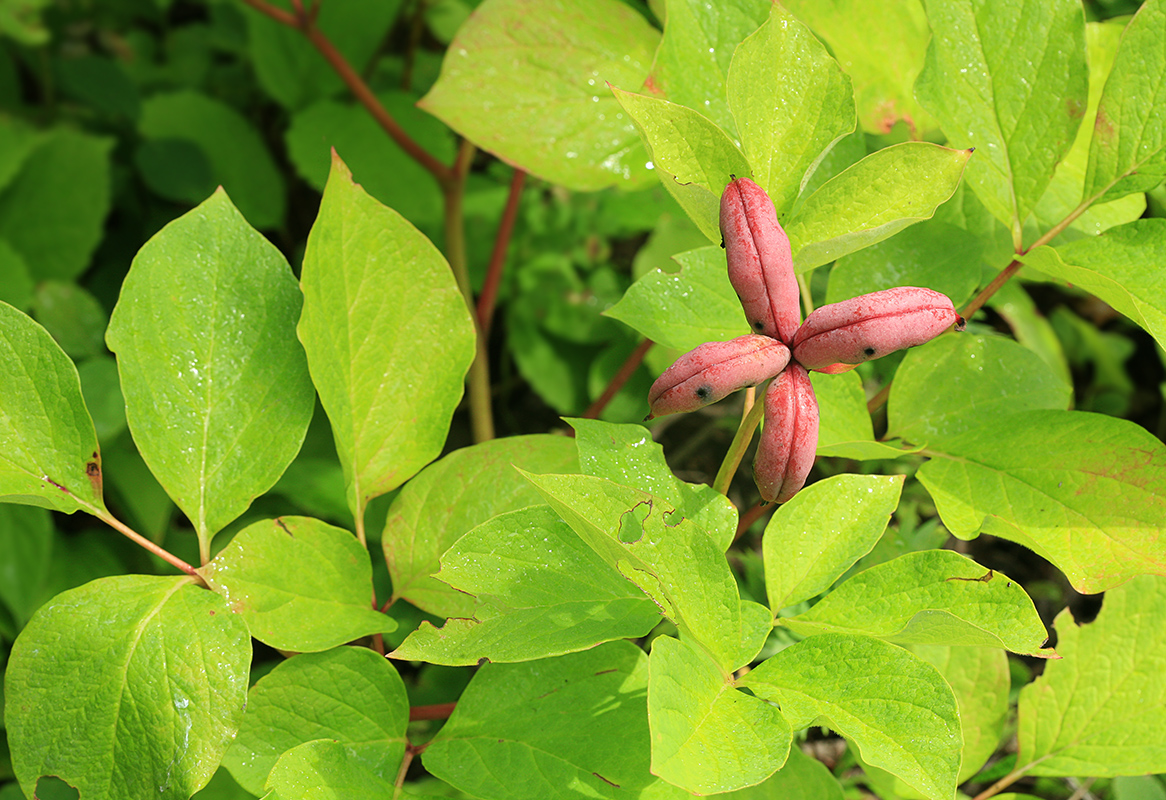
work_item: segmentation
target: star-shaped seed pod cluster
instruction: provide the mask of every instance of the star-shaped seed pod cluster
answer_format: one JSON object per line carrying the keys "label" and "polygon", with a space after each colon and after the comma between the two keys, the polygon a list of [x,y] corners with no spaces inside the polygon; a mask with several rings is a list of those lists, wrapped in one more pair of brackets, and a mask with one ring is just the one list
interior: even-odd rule
{"label": "star-shaped seed pod cluster", "polygon": [[764,425],[754,464],[754,478],[764,501],[782,503],[793,497],[804,485],[814,461],[818,438],[819,412],[808,371],[838,373],[895,351],[925,343],[952,327],[962,331],[964,323],[947,296],[925,288],[900,286],[818,308],[801,321],[798,287],[789,241],[777,220],[775,206],[762,188],[748,178],[736,178],[727,186],[720,203],[720,223],[730,279],[754,333],[725,342],[708,342],[685,354],[657,379],[649,391],[650,418],[695,410],[719,400],[733,392],[772,379],[764,397]]}

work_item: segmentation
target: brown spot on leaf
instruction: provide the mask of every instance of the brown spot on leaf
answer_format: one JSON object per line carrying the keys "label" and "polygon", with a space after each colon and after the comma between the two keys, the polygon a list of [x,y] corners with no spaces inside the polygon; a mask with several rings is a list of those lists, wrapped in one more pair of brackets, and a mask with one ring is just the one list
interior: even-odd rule
{"label": "brown spot on leaf", "polygon": [[591,773],[599,779],[613,787],[620,788],[620,785],[610,780],[596,772]]}

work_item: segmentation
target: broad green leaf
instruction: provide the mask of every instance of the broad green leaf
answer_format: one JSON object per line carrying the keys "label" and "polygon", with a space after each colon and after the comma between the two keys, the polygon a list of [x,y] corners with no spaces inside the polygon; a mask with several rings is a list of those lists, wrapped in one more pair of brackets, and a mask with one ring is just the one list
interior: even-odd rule
{"label": "broad green leaf", "polygon": [[985,424],[996,425],[1001,415],[1024,410],[1068,408],[1072,389],[1034,352],[1002,337],[956,334],[943,336],[907,353],[896,373],[888,408],[888,435],[901,437],[916,444],[939,446],[942,442]]}
{"label": "broad green leaf", "polygon": [[1040,311],[1027,290],[1018,281],[1008,281],[989,299],[989,304],[1008,324],[1018,342],[1037,354],[1067,386],[1072,384],[1072,377],[1063,345],[1049,321]]}
{"label": "broad green leaf", "polygon": [[586,419],[568,419],[575,432],[581,470],[585,474],[606,479],[650,493],[667,501],[685,516],[693,520],[727,551],[735,535],[738,519],[737,510],[724,495],[703,484],[690,484],[676,478],[664,458],[662,447],[653,440],[649,431],[641,425],[619,425]]}
{"label": "broad green leaf", "polygon": [[1037,410],[1004,415],[929,449],[932,460],[922,466],[917,476],[931,494],[945,526],[956,536],[967,540],[983,532],[1021,543],[1055,564],[1080,593],[1102,592],[1142,573],[1166,575],[1166,553],[1161,544],[1166,508],[1166,446],[1138,425],[1120,419],[1084,412]]}
{"label": "broad green leaf", "polygon": [[283,179],[264,142],[248,120],[234,109],[211,97],[194,91],[154,94],[144,102],[138,125],[141,134],[147,141],[178,140],[190,142],[202,150],[212,167],[214,181],[228,191],[242,213],[254,227],[264,229],[279,227],[284,221],[286,189]]}
{"label": "broad green leaf", "polygon": [[[581,538],[608,564],[646,593],[665,615],[676,623],[681,632],[708,650],[727,673],[749,662],[756,653],[759,620],[754,610],[743,611],[737,586],[720,545],[692,521],[681,516],[669,503],[648,493],[594,477],[578,475],[527,475],[528,479]],[[768,618],[761,625],[767,629]],[[759,631],[763,642],[765,630]]]}
{"label": "broad green leaf", "polygon": [[1004,735],[1010,716],[1009,700],[1010,677],[1007,653],[1001,649],[982,647],[952,647],[940,645],[918,645],[911,648],[915,655],[936,667],[953,691],[959,708],[961,727],[964,743],[959,779],[961,783],[976,774],[996,751]]}
{"label": "broad green leaf", "polygon": [[435,776],[472,796],[499,800],[564,800],[582,797],[610,800],[634,798],[654,780],[649,772],[649,738],[646,699],[649,660],[639,648],[629,642],[612,642],[584,652],[523,664],[485,664],[459,699],[455,711],[422,755],[423,766]]}
{"label": "broad green leaf", "polygon": [[816,454],[860,460],[872,460],[896,458],[908,452],[889,444],[874,440],[873,428],[862,381],[857,372],[850,371],[835,376],[811,371],[810,375],[821,417]]}
{"label": "broad green leaf", "polygon": [[721,793],[761,783],[784,764],[790,749],[790,728],[777,706],[737,690],[708,655],[688,644],[668,636],[660,636],[653,640],[649,663],[648,714],[652,745],[652,772],[672,784],[699,795]]}
{"label": "broad green leaf", "polygon": [[793,252],[796,271],[803,272],[887,239],[913,223],[930,218],[937,207],[951,197],[957,187],[971,151],[953,150],[924,142],[910,142],[888,147],[871,154],[826,183],[806,199],[786,226]]}
{"label": "broad green leaf", "polygon": [[1026,265],[1058,279],[1064,280],[1099,297],[1151,334],[1161,346],[1166,346],[1166,280],[1160,267],[1166,257],[1166,219],[1147,218],[1113,228],[1099,236],[1084,239],[1054,248],[1046,246],[1035,248],[1022,258]]}
{"label": "broad green leaf", "polygon": [[276,649],[300,652],[318,652],[373,634],[395,631],[396,621],[370,607],[372,592],[372,569],[367,552],[351,533],[311,518],[287,516],[253,523],[235,535],[227,547],[199,571],[212,590],[222,595],[233,611],[243,617],[253,637]]}
{"label": "broad green leaf", "polygon": [[767,0],[722,0],[714,5],[700,0],[668,0],[667,20],[647,85],[650,90],[660,93],[669,100],[699,111],[732,136],[737,132],[726,98],[726,76],[735,50],[739,43],[767,20],[772,3]]}
{"label": "broad green leaf", "polygon": [[608,565],[547,506],[534,506],[494,517],[461,537],[443,557],[437,578],[476,601],[472,614],[448,620],[440,629],[425,621],[391,654],[394,658],[460,666],[477,664],[483,658],[496,663],[526,661],[587,649],[607,640],[642,637],[660,622],[660,610],[636,587]]}
{"label": "broad green leaf", "polygon": [[0,195],[0,237],[22,257],[35,280],[76,278],[89,267],[92,254],[102,239],[105,219],[110,206],[111,181],[109,155],[114,143],[112,139],[96,137],[66,128],[58,128],[41,137],[12,180]]}
{"label": "broad green leaf", "polygon": [[215,179],[215,170],[205,152],[195,142],[172,138],[141,141],[134,153],[134,164],[146,186],[162,198],[186,205],[196,205],[212,193],[219,184]]}
{"label": "broad green leaf", "polygon": [[607,91],[606,84],[637,89],[644,83],[660,36],[637,11],[616,0],[486,0],[464,24],[446,52],[439,79],[418,105],[482,148],[543,179],[577,191],[592,191],[616,184],[626,189],[645,185],[653,179],[647,156],[631,121]]}
{"label": "broad green leaf", "polygon": [[289,267],[280,252],[250,226],[221,189],[201,205],[164,227],[139,250],[123,285],[107,331],[107,343],[117,356],[130,431],[149,468],[194,525],[205,561],[210,539],[272,486],[299,450],[313,412],[314,399],[303,351],[293,336],[302,301]]}
{"label": "broad green leaf", "polygon": [[771,609],[775,615],[782,609],[812,598],[824,592],[878,541],[898,503],[904,476],[854,475],[841,474],[809,485],[788,502],[779,507],[767,525],[762,542],[765,567],[765,581]]}
{"label": "broad green leaf", "polygon": [[841,634],[824,634],[811,637],[784,650],[749,672],[740,682],[758,696],[778,703],[794,731],[816,724],[826,724],[856,746],[865,762],[889,771],[930,798],[950,798],[954,795],[962,745],[959,716],[954,695],[937,670],[903,649],[874,638]]}
{"label": "broad green leaf", "polygon": [[[337,72],[301,31],[283,24],[245,5],[240,8],[247,20],[249,55],[260,84],[272,98],[288,109],[299,109],[320,98],[333,95],[343,90],[344,84]],[[400,0],[349,0],[341,3],[320,4],[314,25],[358,73],[364,73],[369,61],[377,54],[400,8]],[[285,0],[277,0],[272,4],[286,11],[292,11],[293,6]]]}
{"label": "broad green leaf", "polygon": [[681,266],[680,273],[665,273],[657,270],[647,274],[630,287],[620,301],[603,313],[608,316],[618,319],[657,343],[676,350],[687,351],[709,341],[725,341],[748,333],[749,329],[740,302],[729,281],[724,251],[714,245],[676,255],[675,259]]}
{"label": "broad green leaf", "polygon": [[475,332],[469,313],[445,259],[422,234],[395,212],[381,205],[361,189],[339,157],[335,156],[318,217],[309,236],[301,279],[305,303],[297,331],[307,353],[312,377],[329,418],[347,482],[348,503],[360,525],[366,502],[399,486],[440,453],[474,353]]}
{"label": "broad green leaf", "polygon": [[[363,106],[323,100],[295,114],[285,136],[289,154],[298,174],[319,191],[324,191],[330,169],[330,148],[334,149],[361,178],[361,186],[380,202],[405,214],[413,224],[438,223],[442,218],[443,206],[440,188],[432,174],[397,146]],[[376,97],[408,134],[442,163],[452,163],[455,151],[453,137],[441,122],[416,108],[413,97],[403,92],[385,92]]]}
{"label": "broad green leaf", "polygon": [[753,172],[752,177],[773,199],[779,218],[784,217],[818,163],[835,142],[855,129],[856,115],[851,82],[823,46],[805,26],[779,4],[774,3],[767,22],[741,43],[734,54],[727,78],[728,98],[744,151]]}
{"label": "broad green leaf", "polygon": [[1160,634],[1166,622],[1166,578],[1142,575],[1106,592],[1101,611],[1091,625],[1076,626],[1067,608],[1054,620],[1062,660],[1048,663],[1042,675],[1020,692],[1018,733],[1019,745],[1018,768],[1027,767],[1029,774],[1054,776],[1087,774],[1103,777],[1166,772],[1166,683],[1162,679],[1166,666],[1166,639]]}
{"label": "broad green leaf", "polygon": [[367,648],[341,647],[326,652],[297,655],[280,663],[251,688],[238,736],[223,761],[239,785],[255,795],[262,794],[263,785],[281,755],[292,747],[318,739],[336,739],[344,746],[353,765],[369,771],[390,785],[395,779],[406,744],[409,703],[402,680],[390,662]]}
{"label": "broad green leaf", "polygon": [[106,513],[102,498],[101,460],[94,426],[84,401],[76,368],[52,337],[31,319],[5,303],[0,303],[0,383],[5,387],[0,396],[0,501],[41,506],[69,514],[81,509],[98,516]]}
{"label": "broad green leaf", "polygon": [[463,534],[501,513],[540,503],[541,497],[514,467],[537,471],[574,470],[578,464],[575,447],[565,436],[534,435],[498,439],[458,449],[423,470],[403,488],[390,507],[381,540],[393,587],[393,595],[435,615],[449,617],[472,617],[476,604],[473,598],[432,577],[440,568],[439,559]]}
{"label": "broad green leaf", "polygon": [[1071,147],[1086,110],[1088,97],[1084,15],[1081,4],[1072,0],[1050,0],[1042,3],[1020,4],[999,0],[926,0],[932,35],[924,68],[916,84],[916,94],[925,109],[937,118],[951,145],[978,149],[968,168],[968,182],[984,205],[1019,239],[1021,227],[1052,178],[1055,167]]}
{"label": "broad green leaf", "polygon": [[[353,755],[353,747],[332,739],[318,739],[295,746],[280,756],[266,780],[264,800],[348,800],[355,797],[364,800],[402,800],[396,795],[393,781],[379,775]],[[404,794],[406,800],[412,795]]]}
{"label": "broad green leaf", "polygon": [[0,122],[0,189],[5,188],[18,172],[20,168],[39,142],[40,134],[35,128],[21,119],[6,115]]}
{"label": "broad green leaf", "polygon": [[51,517],[45,509],[0,502],[0,551],[6,555],[0,561],[0,600],[11,611],[18,628],[22,628],[40,603],[44,584],[52,565],[51,559],[55,535]]}
{"label": "broad green leaf", "polygon": [[982,566],[960,554],[945,550],[910,553],[862,571],[845,581],[807,611],[782,622],[796,633],[806,636],[824,633],[858,633],[881,638],[896,643],[1004,648],[1020,654],[1048,658],[1056,654],[1043,646],[1049,638],[1032,602],[1024,590],[1005,575]]}
{"label": "broad green leaf", "polygon": [[650,96],[633,94],[613,87],[612,93],[629,116],[642,136],[654,169],[659,172],[661,181],[702,232],[712,241],[720,241],[719,214],[720,197],[733,176],[747,176],[751,174],[750,164],[732,139],[711,120],[688,107]]}
{"label": "broad green leaf", "polygon": [[905,121],[915,138],[919,138],[935,124],[914,98],[914,82],[922,66],[929,35],[926,16],[920,3],[915,0],[901,3],[871,4],[856,0],[791,0],[783,4],[826,42],[846,73],[852,79],[860,126],[868,133],[887,134],[898,121]]}
{"label": "broad green leaf", "polygon": [[889,239],[839,259],[831,269],[825,303],[835,303],[865,294],[899,286],[918,286],[932,289],[948,296],[958,308],[973,295],[981,280],[981,248],[977,238],[965,230],[933,218],[909,227]]}
{"label": "broad green leaf", "polygon": [[71,358],[78,360],[105,353],[104,336],[108,321],[108,315],[94,296],[76,283],[56,280],[46,280],[37,285],[33,299],[32,310],[38,322],[47,329]]}
{"label": "broad green leaf", "polygon": [[1123,33],[1118,51],[1100,100],[1091,144],[1083,199],[1111,199],[1131,193],[1152,190],[1166,178],[1166,119],[1158,112],[1166,103],[1166,54],[1161,45],[1166,36],[1166,7],[1161,0],[1149,0],[1140,8]]}
{"label": "broad green leaf", "polygon": [[86,800],[121,800],[140,797],[185,800],[209,781],[243,717],[251,648],[245,625],[218,596],[193,585],[191,578],[125,575],[101,579],[59,595],[38,611],[14,644],[6,676],[6,723],[14,770],[28,797],[41,775],[55,775],[75,787]]}

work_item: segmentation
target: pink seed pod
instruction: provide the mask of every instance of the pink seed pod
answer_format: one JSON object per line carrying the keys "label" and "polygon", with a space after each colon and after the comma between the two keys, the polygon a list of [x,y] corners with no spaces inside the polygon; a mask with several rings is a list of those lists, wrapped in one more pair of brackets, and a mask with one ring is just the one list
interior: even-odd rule
{"label": "pink seed pod", "polygon": [[720,211],[720,227],[727,256],[729,278],[742,304],[749,324],[754,332],[777,338],[789,344],[800,323],[799,289],[795,277],[789,240],[778,222],[773,202],[761,187],[747,178],[737,178],[727,186],[721,198]]}
{"label": "pink seed pod", "polygon": [[819,409],[807,371],[796,363],[791,363],[770,385],[765,397],[764,425],[754,463],[754,477],[762,498],[767,502],[784,503],[795,495],[803,486],[814,463],[819,429]]}
{"label": "pink seed pod", "polygon": [[736,390],[755,385],[781,371],[790,361],[790,351],[784,344],[770,337],[750,334],[725,342],[712,342],[704,344],[682,356],[658,378],[650,389],[648,397],[650,408],[648,419],[669,414],[692,411],[720,400]]}
{"label": "pink seed pod", "polygon": [[861,296],[819,308],[810,314],[794,336],[792,344],[795,360],[808,369],[839,372],[841,365],[857,364],[886,355],[897,350],[922,344],[936,337],[954,324],[957,330],[963,330],[964,321],[956,312],[950,299],[941,293],[918,287],[898,287]]}

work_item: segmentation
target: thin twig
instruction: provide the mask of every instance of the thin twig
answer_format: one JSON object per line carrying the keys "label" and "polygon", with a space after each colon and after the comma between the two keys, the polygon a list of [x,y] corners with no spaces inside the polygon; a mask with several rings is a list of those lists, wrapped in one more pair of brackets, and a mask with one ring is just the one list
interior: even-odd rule
{"label": "thin twig", "polygon": [[527,173],[523,170],[517,168],[513,175],[506,204],[501,217],[484,283],[477,302],[477,316],[484,335],[489,335],[496,303],[496,299],[508,248],[512,234]]}
{"label": "thin twig", "polygon": [[741,538],[765,513],[775,508],[774,504],[761,501],[757,503],[740,517],[737,529],[734,538],[734,542]]}
{"label": "thin twig", "polygon": [[602,412],[635,372],[654,343],[651,339],[644,339],[626,359],[602,393],[581,416],[588,419],[597,419]]}
{"label": "thin twig", "polygon": [[326,59],[354,96],[398,145],[412,158],[435,177],[443,189],[455,180],[454,170],[431,155],[406,133],[380,102],[368,85],[320,29],[315,26],[313,16],[308,13],[297,14],[278,8],[263,0],[242,0],[248,5],[280,23],[300,30],[321,55]]}
{"label": "thin twig", "polygon": [[206,583],[194,567],[130,528],[107,512],[103,514],[97,512],[95,516],[147,550],[186,574],[198,580],[201,585],[206,586]]}
{"label": "thin twig", "polygon": [[975,796],[974,800],[985,800],[997,794],[1003,789],[1011,785],[1025,774],[1032,765],[1028,765],[1022,768],[1015,769],[994,783],[982,792]]}
{"label": "thin twig", "polygon": [[755,431],[762,417],[765,404],[763,399],[755,402],[743,419],[718,472],[713,485],[714,490],[727,496],[729,487]]}
{"label": "thin twig", "polygon": [[455,701],[447,703],[410,707],[409,716],[410,721],[445,719],[449,718],[453,712],[456,705]]}

